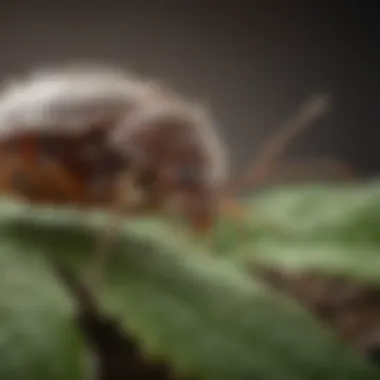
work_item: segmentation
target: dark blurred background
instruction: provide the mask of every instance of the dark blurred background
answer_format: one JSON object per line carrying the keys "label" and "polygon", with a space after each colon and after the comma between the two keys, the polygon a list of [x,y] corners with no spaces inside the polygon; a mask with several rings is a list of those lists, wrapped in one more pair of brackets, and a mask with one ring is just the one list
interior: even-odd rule
{"label": "dark blurred background", "polygon": [[0,16],[0,43],[2,47],[0,74],[2,78],[37,65],[70,61],[97,60],[125,65],[138,72],[163,79],[179,90],[199,98],[209,104],[232,150],[235,167],[243,165],[274,130],[283,119],[292,114],[307,96],[319,91],[329,91],[333,95],[334,109],[317,127],[304,133],[291,146],[292,155],[333,156],[349,163],[365,174],[380,173],[379,125],[380,114],[380,5],[375,1],[313,1],[249,0],[243,1],[171,0],[142,0],[118,2],[41,2],[2,2]]}

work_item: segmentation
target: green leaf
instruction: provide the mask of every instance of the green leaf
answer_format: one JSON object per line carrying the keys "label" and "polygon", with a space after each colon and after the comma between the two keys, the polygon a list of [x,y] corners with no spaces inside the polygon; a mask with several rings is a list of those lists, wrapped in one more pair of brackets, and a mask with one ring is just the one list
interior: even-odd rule
{"label": "green leaf", "polygon": [[[107,311],[121,320],[127,330],[133,332],[145,352],[167,360],[181,373],[193,375],[203,380],[238,380],[261,379],[265,380],[330,379],[378,379],[380,373],[362,358],[340,342],[295,303],[270,291],[261,284],[253,280],[234,264],[208,252],[196,249],[181,234],[174,234],[170,227],[153,221],[143,221],[125,226],[106,274],[106,280],[100,290],[102,304]],[[81,268],[87,263],[99,234],[104,228],[104,217],[100,215],[29,208],[10,204],[7,208],[0,205],[0,225],[3,240],[9,245],[22,252],[28,251],[43,254]]]}
{"label": "green leaf", "polygon": [[[374,282],[380,282],[380,182],[375,181],[364,184],[346,185],[317,185],[277,188],[245,203],[245,208],[248,212],[247,231],[245,237],[239,237],[235,232],[229,242],[231,248],[224,255],[235,260],[247,263],[255,262],[274,265],[296,271],[303,271],[307,269],[316,269],[326,273],[349,275],[354,278]],[[217,239],[223,239],[220,230]]]}
{"label": "green leaf", "polygon": [[[83,380],[89,378],[89,371],[88,364],[79,336],[73,325],[73,312],[70,301],[52,276],[45,260],[37,255],[33,255],[35,247],[31,245],[27,250],[17,244],[17,238],[8,236],[1,231],[0,268],[0,379],[25,380]],[[2,225],[7,223],[3,220]]]}

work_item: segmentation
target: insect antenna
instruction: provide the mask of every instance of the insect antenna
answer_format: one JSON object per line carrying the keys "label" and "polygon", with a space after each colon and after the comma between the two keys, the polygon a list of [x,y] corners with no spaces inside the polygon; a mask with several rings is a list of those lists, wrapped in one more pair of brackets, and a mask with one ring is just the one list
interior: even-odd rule
{"label": "insect antenna", "polygon": [[231,216],[234,219],[244,219],[244,212],[239,206],[236,200],[237,194],[248,189],[254,189],[267,180],[271,170],[274,168],[280,156],[294,138],[299,133],[311,126],[318,119],[327,113],[330,108],[331,104],[329,96],[325,94],[317,94],[308,99],[294,115],[277,128],[278,132],[273,135],[254,158],[251,164],[237,178],[233,178],[228,181],[223,193],[223,199],[221,203],[221,213]]}
{"label": "insect antenna", "polygon": [[225,191],[235,194],[247,187],[255,187],[264,180],[270,169],[276,162],[291,141],[301,132],[312,126],[315,121],[327,113],[331,106],[329,97],[324,94],[318,94],[308,99],[294,115],[277,128],[277,131],[262,148],[253,160],[252,164],[236,179],[230,182]]}

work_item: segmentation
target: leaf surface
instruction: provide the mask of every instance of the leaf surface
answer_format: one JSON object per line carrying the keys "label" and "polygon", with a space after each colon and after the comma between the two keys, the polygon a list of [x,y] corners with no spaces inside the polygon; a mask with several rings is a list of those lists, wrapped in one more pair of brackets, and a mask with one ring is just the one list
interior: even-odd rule
{"label": "leaf surface", "polygon": [[223,252],[226,257],[248,264],[253,262],[263,264],[268,264],[298,272],[312,269],[325,273],[343,275],[369,282],[379,283],[380,277],[380,182],[375,181],[364,184],[350,185],[320,185],[280,188],[243,202],[248,215],[245,227],[245,234],[240,235],[233,228],[230,221],[223,221],[216,237],[217,242],[229,239]]}
{"label": "leaf surface", "polygon": [[[119,318],[127,331],[132,332],[145,352],[170,362],[178,372],[206,380],[237,380],[254,379],[273,380],[322,379],[341,380],[379,378],[379,372],[357,354],[341,343],[295,303],[270,291],[232,262],[189,243],[187,239],[179,234],[173,234],[171,227],[152,221],[143,221],[125,225],[107,271],[104,284],[99,288],[102,304],[108,313]],[[30,208],[19,205],[0,206],[0,224],[3,239],[12,249],[66,262],[79,269],[88,264],[94,246],[105,223],[103,215]]]}
{"label": "leaf surface", "polygon": [[[71,302],[53,275],[47,262],[32,243],[27,247],[19,243],[17,235],[9,234],[3,229],[0,233],[1,244],[0,253],[0,379],[25,380],[82,380],[90,378],[90,365],[79,335],[73,324],[74,316]],[[8,226],[5,214],[1,216],[1,226]]]}

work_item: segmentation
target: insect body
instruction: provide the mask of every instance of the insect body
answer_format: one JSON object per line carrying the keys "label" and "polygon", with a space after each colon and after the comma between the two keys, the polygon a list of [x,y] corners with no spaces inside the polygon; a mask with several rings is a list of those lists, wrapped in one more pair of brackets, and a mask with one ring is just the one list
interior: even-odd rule
{"label": "insect body", "polygon": [[206,111],[153,82],[141,80],[119,70],[107,67],[90,67],[82,66],[36,72],[5,87],[0,95],[0,155],[2,167],[0,174],[0,189],[5,193],[9,193],[33,202],[77,205],[87,207],[108,207],[121,197],[127,199],[133,192],[119,179],[128,177],[131,183],[143,191],[144,202],[134,209],[130,206],[126,212],[150,212],[164,208],[168,200],[177,199],[182,212],[194,228],[201,230],[210,228],[215,215],[218,190],[226,177],[227,161],[224,146]]}

